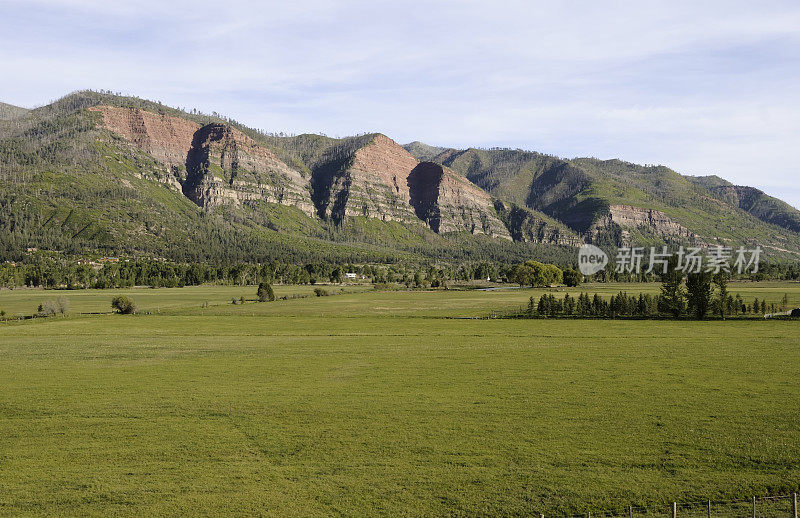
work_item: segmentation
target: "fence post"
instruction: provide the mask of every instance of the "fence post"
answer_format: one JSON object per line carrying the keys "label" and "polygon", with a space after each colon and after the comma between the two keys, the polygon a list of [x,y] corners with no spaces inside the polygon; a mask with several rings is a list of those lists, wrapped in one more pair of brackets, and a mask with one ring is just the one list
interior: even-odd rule
{"label": "fence post", "polygon": [[629,518],[633,518],[633,514],[632,505],[630,505],[629,508]]}
{"label": "fence post", "polygon": [[677,503],[675,502],[673,502],[672,507],[672,516],[673,518],[677,518]]}
{"label": "fence post", "polygon": [[753,514],[752,513],[753,518],[757,518],[756,513],[756,496],[753,496],[752,500],[752,504]]}
{"label": "fence post", "polygon": [[798,514],[797,497],[797,492],[793,493],[793,516],[794,518],[798,518]]}
{"label": "fence post", "polygon": [[708,503],[708,518],[711,518],[711,501],[709,498]]}

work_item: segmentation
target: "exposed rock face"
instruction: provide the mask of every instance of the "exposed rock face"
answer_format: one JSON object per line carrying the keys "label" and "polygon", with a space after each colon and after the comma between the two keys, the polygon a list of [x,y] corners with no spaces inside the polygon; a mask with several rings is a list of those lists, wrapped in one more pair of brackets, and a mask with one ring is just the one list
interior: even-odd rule
{"label": "exposed rock face", "polygon": [[139,148],[170,168],[182,168],[186,159],[186,154],[191,144],[195,132],[199,129],[200,125],[182,118],[157,114],[144,110],[106,106],[96,106],[88,109],[102,114],[104,126],[110,130],[133,143]]}
{"label": "exposed rock face", "polygon": [[625,244],[631,239],[629,229],[642,229],[666,239],[682,239],[692,241],[698,241],[698,236],[670,218],[663,212],[651,209],[647,209],[624,205],[610,205],[607,215],[595,222],[590,229],[590,233],[595,235],[602,230],[617,227],[622,227],[621,237]]}
{"label": "exposed rock face", "polygon": [[104,126],[127,140],[166,166],[185,195],[201,206],[211,208],[225,203],[238,204],[261,200],[295,206],[312,216],[315,210],[309,194],[309,180],[282,162],[271,152],[234,128],[223,124],[200,125],[182,118],[157,114],[143,110],[104,106],[89,108],[102,114]]}
{"label": "exposed rock face", "polygon": [[338,155],[325,163],[317,164],[309,177],[286,165],[269,150],[229,124],[215,123],[202,126],[184,119],[137,109],[100,106],[90,109],[102,113],[104,125],[165,165],[186,197],[207,210],[222,205],[254,205],[260,201],[294,206],[311,216],[316,215],[338,223],[348,216],[359,216],[411,223],[422,221],[437,233],[464,231],[511,239],[509,231],[498,216],[490,196],[465,178],[443,166],[429,162],[420,162],[390,138],[379,134],[353,151]]}
{"label": "exposed rock face", "polygon": [[346,157],[321,166],[314,170],[312,181],[317,212],[320,217],[339,222],[347,216],[360,216],[378,218],[387,221],[417,223],[421,220],[435,232],[466,231],[511,239],[509,233],[494,211],[491,197],[466,179],[446,168],[430,162],[420,162],[402,147],[386,136],[378,134],[367,143]]}
{"label": "exposed rock face", "polygon": [[508,230],[496,214],[491,197],[485,192],[456,173],[438,164],[431,162],[420,162],[409,174],[407,178],[411,202],[418,217],[424,221],[436,232],[466,231],[511,239]]}
{"label": "exposed rock face", "polygon": [[411,204],[418,218],[425,222],[431,229],[438,233],[441,225],[441,210],[439,204],[439,188],[442,182],[444,172],[442,167],[429,162],[422,162],[413,169],[407,177],[407,181]]}
{"label": "exposed rock face", "polygon": [[392,140],[382,135],[377,135],[370,143],[357,150],[349,159],[332,167],[340,166],[334,172],[323,168],[313,174],[319,177],[315,189],[319,195],[317,202],[319,215],[339,222],[346,216],[360,216],[380,218],[385,221],[406,221],[414,219],[415,215],[410,205],[410,197],[406,179],[409,173],[417,164],[417,160]]}
{"label": "exposed rock face", "polygon": [[199,205],[209,208],[228,203],[237,204],[261,200],[274,203],[296,206],[309,215],[313,215],[314,209],[309,193],[310,188],[308,179],[284,164],[274,154],[231,126],[215,123],[204,126],[196,131],[185,160],[187,174],[183,186],[183,193]]}
{"label": "exposed rock face", "polygon": [[553,244],[569,246],[579,246],[584,243],[584,240],[565,226],[556,223],[526,209],[513,205],[509,205],[497,199],[493,204],[499,216],[508,229],[513,239],[517,241],[546,244]]}

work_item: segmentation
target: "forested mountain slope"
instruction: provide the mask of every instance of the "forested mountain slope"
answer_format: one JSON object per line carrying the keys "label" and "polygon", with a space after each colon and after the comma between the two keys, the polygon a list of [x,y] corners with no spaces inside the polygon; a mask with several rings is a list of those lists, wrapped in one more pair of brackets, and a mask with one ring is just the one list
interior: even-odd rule
{"label": "forested mountain slope", "polygon": [[642,166],[618,160],[566,159],[527,151],[438,148],[417,142],[403,147],[379,132],[340,139],[310,134],[291,136],[264,133],[223,117],[175,109],[148,100],[83,90],[31,111],[0,104],[0,251],[5,259],[17,257],[28,247],[55,249],[77,254],[92,250],[112,254],[126,253],[182,260],[244,261],[328,259],[338,261],[518,260],[532,255],[569,257],[574,247],[586,241],[612,245],[632,243],[758,244],[789,255],[800,249],[800,212],[756,189],[732,185],[717,177],[685,177],[663,166]]}
{"label": "forested mountain slope", "polygon": [[[684,242],[702,244],[760,244],[781,251],[800,251],[800,211],[753,188],[736,187],[717,177],[696,178],[679,174],[665,166],[643,166],[618,160],[601,160],[589,158],[565,159],[528,151],[504,149],[473,149],[445,149],[431,159],[455,170],[494,196],[509,200],[557,219],[590,241],[624,243]],[[416,142],[409,150],[424,149]]]}
{"label": "forested mountain slope", "polygon": [[745,186],[738,186],[716,177],[689,177],[692,181],[707,188],[714,196],[730,205],[741,209],[761,220],[796,232],[800,232],[800,211],[782,200],[773,197],[756,188]]}
{"label": "forested mountain slope", "polygon": [[[182,111],[140,99],[87,91],[70,95],[54,103],[0,123],[0,208],[4,230],[0,251],[9,258],[29,245],[77,253],[91,249],[117,253],[133,253],[191,260],[303,260],[313,257],[335,260],[370,261],[477,259],[513,260],[530,256],[536,244],[575,244],[581,240],[563,224],[521,208],[526,217],[508,218],[509,208],[456,173],[438,164],[421,162],[384,135],[372,134],[342,139],[311,135],[289,137],[264,134],[223,118]],[[567,253],[550,246],[546,254]]]}
{"label": "forested mountain slope", "polygon": [[18,118],[24,116],[29,110],[23,108],[0,102],[0,120],[10,120]]}

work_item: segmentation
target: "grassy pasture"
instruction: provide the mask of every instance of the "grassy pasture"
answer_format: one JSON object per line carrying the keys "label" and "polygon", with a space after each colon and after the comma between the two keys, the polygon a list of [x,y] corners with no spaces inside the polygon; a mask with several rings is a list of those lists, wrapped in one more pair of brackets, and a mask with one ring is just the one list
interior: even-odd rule
{"label": "grassy pasture", "polygon": [[[231,299],[244,297],[252,303],[255,299],[255,286],[196,286],[181,288],[138,288],[118,290],[48,290],[32,289],[0,290],[0,310],[5,310],[9,317],[34,314],[39,304],[61,297],[67,297],[71,314],[111,313],[110,300],[116,294],[129,296],[135,300],[141,312],[173,314],[191,314],[200,312],[202,304],[209,303],[201,314],[210,315],[245,314],[316,315],[358,317],[365,315],[388,316],[421,316],[442,317],[487,316],[493,311],[503,311],[525,306],[531,296],[537,298],[546,292],[552,292],[561,297],[567,292],[576,297],[580,292],[597,293],[607,297],[624,290],[630,294],[647,293],[658,294],[659,284],[600,283],[583,285],[577,288],[541,289],[507,289],[495,291],[460,290],[434,291],[372,292],[367,285],[274,286],[276,296],[307,295],[313,297],[314,287],[320,287],[334,294],[369,292],[347,298],[345,305],[340,297],[283,301],[277,305],[248,304],[243,308],[231,305]],[[729,284],[731,294],[740,293],[748,303],[754,298],[778,304],[785,293],[794,307],[800,307],[800,283],[765,282],[761,283],[741,282]]]}
{"label": "grassy pasture", "polygon": [[[34,314],[39,304],[61,297],[69,299],[70,312],[74,314],[89,313],[112,313],[110,302],[113,295],[125,295],[135,300],[140,312],[159,312],[183,309],[199,309],[204,302],[213,305],[230,305],[232,297],[238,299],[243,296],[251,302],[256,300],[256,286],[192,286],[181,288],[138,288],[115,290],[52,290],[30,289],[0,290],[0,309],[5,310],[8,316],[13,317],[19,314],[27,315]],[[276,297],[296,295],[313,295],[314,286],[304,285],[294,286],[274,286]],[[346,287],[334,286],[320,286],[334,292],[343,289],[350,293],[369,289],[365,286],[351,285]]]}
{"label": "grassy pasture", "polygon": [[[451,320],[442,316],[476,316],[521,305],[541,290],[358,293],[233,306],[231,297],[253,297],[255,288],[203,287],[133,291],[129,293],[150,315],[77,314],[109,311],[110,298],[121,291],[45,292],[30,290],[0,293],[0,308],[31,312],[39,302],[62,295],[71,299],[72,317],[0,323],[0,514],[269,514],[293,516],[387,514],[398,515],[571,513],[690,500],[747,498],[751,494],[783,493],[800,488],[800,326],[794,321],[740,321],[716,322],[536,320]],[[777,302],[786,292],[800,306],[800,285],[744,284],[731,287],[749,300],[754,296]],[[588,292],[657,290],[657,286],[582,286]],[[312,287],[278,287],[278,295],[312,291]]]}

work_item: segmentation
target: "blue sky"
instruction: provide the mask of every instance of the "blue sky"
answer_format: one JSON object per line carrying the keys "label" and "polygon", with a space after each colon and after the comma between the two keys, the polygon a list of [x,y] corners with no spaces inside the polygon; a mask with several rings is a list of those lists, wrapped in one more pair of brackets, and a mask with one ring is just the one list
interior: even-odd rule
{"label": "blue sky", "polygon": [[169,105],[223,113],[256,128],[294,133],[313,132],[340,136],[378,130],[402,143],[414,140],[445,146],[519,147],[568,157],[591,156],[667,165],[684,174],[716,174],[736,183],[757,186],[800,207],[797,151],[800,147],[800,1],[659,1],[613,2],[583,1],[540,2],[532,1],[344,1],[218,2],[192,1],[0,0],[0,100],[32,108],[80,88],[107,89],[163,101]]}

